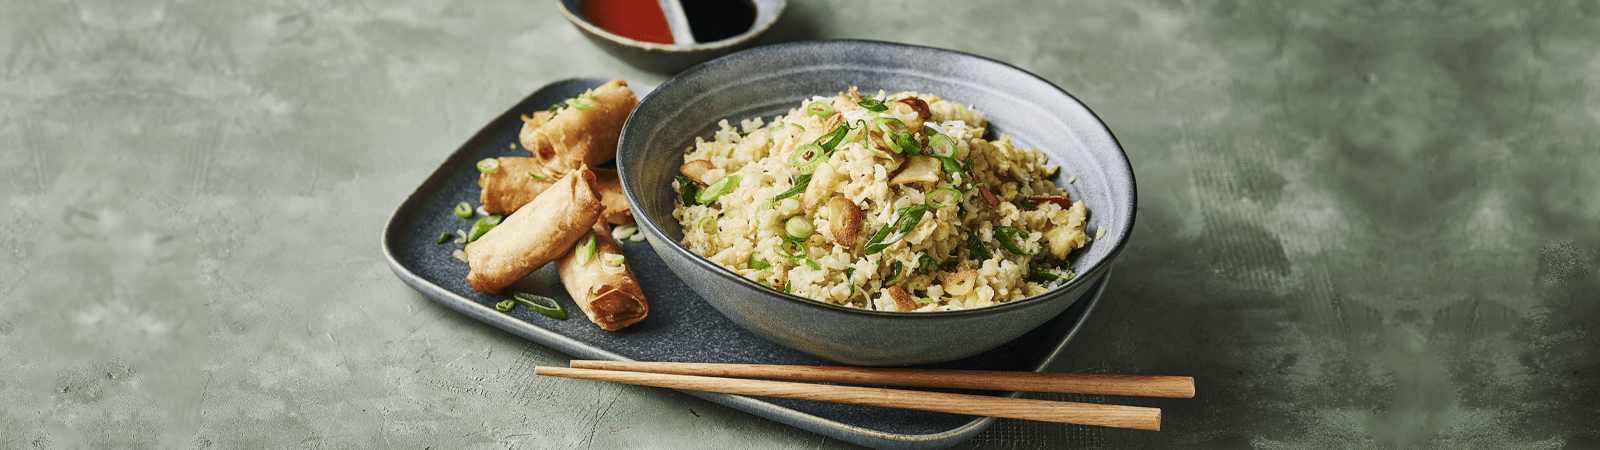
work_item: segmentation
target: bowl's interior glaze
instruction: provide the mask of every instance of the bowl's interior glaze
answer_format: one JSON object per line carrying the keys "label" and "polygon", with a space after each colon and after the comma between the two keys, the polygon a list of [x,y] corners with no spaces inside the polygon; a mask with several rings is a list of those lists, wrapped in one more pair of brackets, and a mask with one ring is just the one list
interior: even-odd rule
{"label": "bowl's interior glaze", "polygon": [[[1008,135],[1016,146],[1037,148],[1061,168],[1053,181],[1070,193],[1072,199],[1085,201],[1090,210],[1088,233],[1104,228],[1106,235],[1074,254],[1072,268],[1085,276],[1071,283],[1091,282],[1120,250],[1132,229],[1136,196],[1131,166],[1112,134],[1089,109],[1053,84],[1010,65],[954,51],[870,41],[818,41],[757,48],[709,62],[668,81],[641,102],[623,130],[618,159],[624,187],[639,223],[671,238],[674,251],[692,253],[680,244],[683,229],[672,216],[676,196],[670,187],[685,148],[693,145],[696,137],[710,139],[720,119],[736,126],[743,118],[780,116],[814,95],[831,95],[855,86],[863,93],[914,91],[929,93],[981,110],[990,121],[990,139]],[[736,274],[701,258],[707,268],[738,279]]]}

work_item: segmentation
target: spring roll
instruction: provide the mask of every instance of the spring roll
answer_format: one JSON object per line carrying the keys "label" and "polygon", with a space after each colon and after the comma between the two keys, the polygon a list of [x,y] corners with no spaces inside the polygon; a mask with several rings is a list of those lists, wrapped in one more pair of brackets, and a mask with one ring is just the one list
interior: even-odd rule
{"label": "spring roll", "polygon": [[541,193],[555,183],[556,177],[544,173],[544,167],[536,159],[529,157],[499,157],[499,170],[480,174],[478,184],[481,189],[480,204],[484,210],[490,214],[509,214],[531,202]]}
{"label": "spring roll", "polygon": [[[539,173],[544,168],[532,157],[499,157],[500,170],[480,174],[478,184],[481,189],[480,203],[485,211],[491,214],[510,214],[530,202],[554,183],[553,177]],[[614,169],[595,168],[591,170],[595,176],[595,189],[604,207],[601,216],[609,224],[624,224],[633,222],[631,211],[624,196],[617,173]]]}
{"label": "spring roll", "polygon": [[553,173],[564,173],[581,165],[595,166],[614,159],[621,128],[627,117],[639,102],[624,80],[615,79],[595,89],[590,97],[573,99],[577,106],[567,106],[553,113],[546,112],[536,113],[532,117],[524,116],[524,125],[519,135],[522,145]]}
{"label": "spring roll", "polygon": [[570,172],[541,193],[530,203],[504,219],[500,224],[466,246],[465,250],[470,270],[467,279],[474,290],[495,293],[568,252],[579,238],[586,234],[599,217],[603,207],[594,191],[594,175],[585,165]]}
{"label": "spring roll", "polygon": [[648,315],[648,304],[627,260],[616,261],[624,255],[617,243],[612,239],[609,225],[603,221],[597,221],[592,228],[594,239],[594,251],[592,257],[580,263],[578,253],[588,239],[587,235],[579,240],[577,245],[559,260],[558,272],[565,288],[591,321],[604,329],[614,331],[643,320]]}
{"label": "spring roll", "polygon": [[622,189],[617,172],[613,169],[592,169],[596,176],[596,187],[602,203],[605,207],[601,214],[602,219],[609,224],[616,225],[632,223],[634,220]]}

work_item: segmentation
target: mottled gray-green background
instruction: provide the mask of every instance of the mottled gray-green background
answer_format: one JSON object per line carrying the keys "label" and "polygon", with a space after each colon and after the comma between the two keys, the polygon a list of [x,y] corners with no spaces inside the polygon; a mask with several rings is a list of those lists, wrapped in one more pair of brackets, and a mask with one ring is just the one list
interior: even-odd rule
{"label": "mottled gray-green background", "polygon": [[[1165,409],[1165,432],[1146,432],[1003,420],[967,448],[1600,448],[1600,342],[1593,331],[1600,307],[1600,1],[1356,1],[1308,2],[1109,0],[1062,2],[795,1],[767,42],[820,38],[868,38],[951,48],[1010,62],[1064,87],[1098,112],[1123,143],[1139,177],[1139,223],[1104,300],[1054,371],[1192,375],[1201,394],[1189,400],[1125,399]],[[450,151],[503,109],[545,83],[573,76],[615,76],[653,85],[666,78],[628,68],[588,43],[545,1],[301,1],[7,0],[0,3],[0,401],[0,448],[840,448],[848,445],[666,390],[533,378],[532,365],[565,363],[567,356],[447,311],[402,285],[383,263],[378,235],[391,211]]]}

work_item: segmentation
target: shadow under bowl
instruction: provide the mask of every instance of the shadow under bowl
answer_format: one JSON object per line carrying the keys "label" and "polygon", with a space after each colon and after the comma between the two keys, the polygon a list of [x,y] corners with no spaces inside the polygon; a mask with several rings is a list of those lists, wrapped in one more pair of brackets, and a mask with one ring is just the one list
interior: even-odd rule
{"label": "shadow under bowl", "polygon": [[[1085,106],[1050,82],[1008,64],[955,51],[882,42],[845,40],[805,42],[759,47],[703,64],[666,82],[642,100],[622,130],[617,160],[622,184],[639,226],[665,264],[711,305],[734,322],[767,339],[813,355],[846,364],[881,366],[924,364],[956,360],[987,351],[1020,336],[1068,308],[1102,277],[1127,241],[1134,223],[1136,196],[1132,165],[1108,128]],[[1008,134],[1018,148],[1037,148],[1061,168],[1053,182],[1089,206],[1088,232],[1103,228],[1106,234],[1075,254],[1071,268],[1081,275],[1046,293],[989,307],[942,312],[891,312],[866,310],[812,300],[770,289],[712,262],[681,245],[684,231],[672,214],[678,198],[671,185],[683,160],[683,149],[693,145],[696,137],[710,139],[719,122],[783,115],[814,95],[832,95],[853,85],[865,92],[918,91],[968,105],[984,112],[990,122],[989,139]]]}
{"label": "shadow under bowl", "polygon": [[[689,13],[679,0],[657,0],[671,31],[674,42],[669,44],[637,40],[614,33],[594,24],[583,12],[583,0],[560,0],[558,7],[566,19],[579,29],[589,40],[608,53],[634,67],[648,71],[667,74],[677,73],[695,65],[749,47],[761,35],[770,29],[786,7],[786,0],[726,0],[722,3],[741,2],[753,8],[754,18],[749,28],[734,36],[707,42],[698,42],[691,29]],[[708,20],[717,20],[721,18],[715,11]]]}

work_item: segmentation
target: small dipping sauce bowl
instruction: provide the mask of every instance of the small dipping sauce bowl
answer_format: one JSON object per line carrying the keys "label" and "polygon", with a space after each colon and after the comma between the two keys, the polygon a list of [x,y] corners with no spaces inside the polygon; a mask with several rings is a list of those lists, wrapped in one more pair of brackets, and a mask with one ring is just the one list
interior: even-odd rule
{"label": "small dipping sauce bowl", "polygon": [[786,0],[561,0],[558,6],[565,17],[591,41],[607,52],[630,65],[643,70],[666,74],[676,73],[700,63],[746,48],[773,25],[786,7]]}

